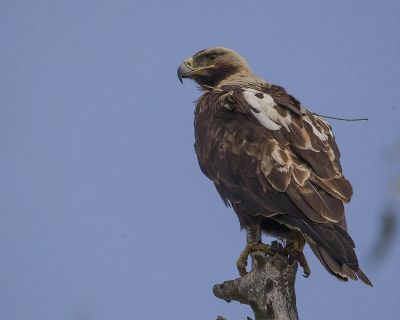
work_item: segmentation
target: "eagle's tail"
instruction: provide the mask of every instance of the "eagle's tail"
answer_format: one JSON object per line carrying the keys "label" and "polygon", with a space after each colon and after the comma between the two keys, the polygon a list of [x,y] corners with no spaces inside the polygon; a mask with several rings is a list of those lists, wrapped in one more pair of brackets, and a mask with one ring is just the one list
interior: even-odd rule
{"label": "eagle's tail", "polygon": [[347,231],[345,220],[338,223],[328,223],[324,224],[311,223],[300,218],[287,215],[276,215],[271,218],[285,224],[295,226],[300,229],[314,253],[328,272],[341,281],[346,281],[349,279],[358,280],[358,278],[368,285],[372,286],[372,284],[359,267],[358,260],[354,249],[355,245]]}
{"label": "eagle's tail", "polygon": [[[350,267],[347,263],[342,263],[332,256],[322,245],[318,244],[313,240],[309,236],[305,235],[306,239],[314,253],[328,272],[335,277],[341,281],[348,281],[348,279],[357,280],[357,277],[366,284],[373,287],[371,282],[358,266],[357,262],[357,271],[353,270],[355,266]],[[349,246],[349,244],[345,243],[345,247],[348,246],[350,250],[354,251],[352,247]]]}

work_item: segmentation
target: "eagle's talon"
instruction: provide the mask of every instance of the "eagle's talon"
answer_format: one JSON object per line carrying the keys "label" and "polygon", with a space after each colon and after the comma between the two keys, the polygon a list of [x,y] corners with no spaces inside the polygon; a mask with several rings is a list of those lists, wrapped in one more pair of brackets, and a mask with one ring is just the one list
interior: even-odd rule
{"label": "eagle's talon", "polygon": [[305,261],[305,257],[304,256],[305,265],[304,262],[302,266],[302,264],[300,264],[303,268],[303,277],[308,278],[310,276],[311,272],[311,271],[306,260]]}
{"label": "eagle's talon", "polygon": [[311,272],[310,267],[309,269],[308,263],[303,252],[301,250],[300,252],[296,251],[298,252],[293,252],[290,254],[289,255],[289,263],[291,263],[291,265],[294,261],[298,261],[298,262],[303,269],[303,277],[307,278],[310,276]]}
{"label": "eagle's talon", "polygon": [[247,243],[246,247],[240,255],[240,256],[237,262],[236,261],[238,271],[240,276],[243,276],[248,273],[246,270],[248,256],[253,252],[258,251],[262,251],[267,253],[267,254],[272,256],[274,253],[271,246],[258,242],[260,243]]}
{"label": "eagle's talon", "polygon": [[270,245],[271,249],[272,249],[272,248],[280,250],[284,248],[283,247],[281,243],[275,240],[273,242],[272,240],[271,247]]}
{"label": "eagle's talon", "polygon": [[276,253],[280,253],[284,250],[280,249],[276,248],[278,247],[271,246],[270,249],[271,252],[275,254]]}
{"label": "eagle's talon", "polygon": [[237,264],[237,268],[239,272],[239,274],[241,277],[247,274],[248,272],[246,271],[246,267],[242,265]]}
{"label": "eagle's talon", "polygon": [[289,255],[291,251],[292,252],[296,251],[299,247],[298,241],[296,240],[291,240],[291,241],[287,243],[287,244],[282,250],[288,253]]}

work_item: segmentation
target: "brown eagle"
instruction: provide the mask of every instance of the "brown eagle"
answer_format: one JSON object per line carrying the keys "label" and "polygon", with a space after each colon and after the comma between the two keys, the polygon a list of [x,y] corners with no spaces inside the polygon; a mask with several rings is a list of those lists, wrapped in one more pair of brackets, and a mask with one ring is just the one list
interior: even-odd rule
{"label": "brown eagle", "polygon": [[225,204],[233,207],[239,219],[241,227],[247,230],[247,245],[237,263],[240,274],[245,274],[248,254],[252,251],[262,249],[266,251],[271,248],[261,243],[261,232],[283,240],[290,259],[299,261],[306,277],[311,273],[303,253],[304,246],[307,242],[326,270],[341,281],[360,278],[366,284],[373,286],[360,268],[354,249],[355,245],[347,230],[344,208],[344,204],[349,202],[353,192],[349,181],[344,178],[339,160],[340,156],[330,125],[322,118],[303,107],[300,102],[279,86],[270,84],[253,74],[244,58],[228,48],[214,47],[199,52],[182,63],[178,70],[178,79],[190,78],[199,84],[204,94],[198,99],[195,109],[195,149],[201,170],[212,181]]}

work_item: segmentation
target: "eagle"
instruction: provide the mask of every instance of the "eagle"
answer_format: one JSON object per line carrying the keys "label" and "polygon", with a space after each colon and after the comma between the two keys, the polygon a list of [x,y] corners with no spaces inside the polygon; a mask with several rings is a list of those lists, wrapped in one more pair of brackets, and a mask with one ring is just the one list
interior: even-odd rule
{"label": "eagle", "polygon": [[201,172],[214,183],[216,189],[226,206],[233,208],[239,220],[241,228],[246,229],[247,245],[236,263],[241,276],[245,275],[248,256],[252,251],[259,250],[271,252],[271,246],[261,243],[261,233],[266,234],[281,240],[285,245],[284,250],[292,261],[297,260],[303,268],[304,276],[308,277],[311,272],[303,252],[306,242],[328,272],[341,281],[356,280],[360,279],[369,286],[373,285],[360,268],[355,251],[355,245],[347,230],[344,205],[350,201],[353,193],[352,186],[342,173],[339,150],[330,126],[325,119],[308,110],[282,87],[268,83],[254,74],[245,59],[232,50],[221,47],[213,47],[199,52],[179,65],[178,76],[181,83],[183,78],[193,79],[204,93],[197,100],[194,114],[195,142],[194,146]]}

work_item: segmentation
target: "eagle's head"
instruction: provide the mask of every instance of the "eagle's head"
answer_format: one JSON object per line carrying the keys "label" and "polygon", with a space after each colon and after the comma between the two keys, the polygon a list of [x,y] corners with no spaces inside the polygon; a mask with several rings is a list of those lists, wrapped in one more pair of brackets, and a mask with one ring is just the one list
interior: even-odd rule
{"label": "eagle's head", "polygon": [[233,76],[244,76],[252,73],[246,60],[235,52],[229,49],[221,47],[213,47],[198,52],[191,58],[184,61],[178,69],[178,78],[182,83],[182,78],[189,78],[194,80],[200,85],[204,85],[214,87],[219,85],[222,81],[232,77]]}

